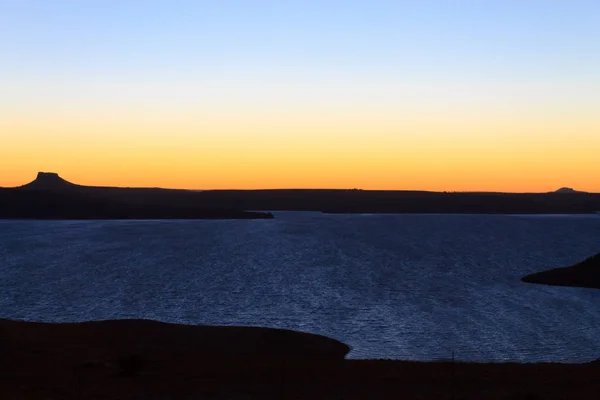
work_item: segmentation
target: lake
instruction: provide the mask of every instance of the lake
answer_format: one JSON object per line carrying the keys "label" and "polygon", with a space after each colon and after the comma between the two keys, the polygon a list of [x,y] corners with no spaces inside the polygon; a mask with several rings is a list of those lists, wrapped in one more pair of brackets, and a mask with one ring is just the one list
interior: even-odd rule
{"label": "lake", "polygon": [[600,216],[414,215],[332,215],[316,213],[277,212],[275,220],[135,221],[0,221],[0,318],[61,322],[123,318],[146,318],[179,323],[280,327],[327,335],[351,345],[350,358],[385,358],[423,360],[456,359],[470,361],[538,361],[581,362],[600,358],[600,290],[554,287],[521,283],[519,277],[536,271],[573,264],[600,251]]}

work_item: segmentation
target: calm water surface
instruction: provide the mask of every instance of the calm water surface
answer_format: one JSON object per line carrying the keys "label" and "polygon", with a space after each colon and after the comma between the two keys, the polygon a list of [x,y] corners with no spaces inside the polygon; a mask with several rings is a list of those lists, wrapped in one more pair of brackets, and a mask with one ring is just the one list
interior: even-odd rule
{"label": "calm water surface", "polygon": [[144,318],[196,324],[253,325],[288,328],[327,335],[343,341],[352,347],[351,358],[396,358],[422,360],[448,359],[453,351],[458,359],[476,361],[586,361],[600,357],[600,290],[550,287],[520,283],[521,275],[552,267],[565,266],[600,252],[600,216],[367,215],[328,215],[316,213],[276,213],[276,220],[206,221],[0,221],[0,318],[61,322],[121,318]]}

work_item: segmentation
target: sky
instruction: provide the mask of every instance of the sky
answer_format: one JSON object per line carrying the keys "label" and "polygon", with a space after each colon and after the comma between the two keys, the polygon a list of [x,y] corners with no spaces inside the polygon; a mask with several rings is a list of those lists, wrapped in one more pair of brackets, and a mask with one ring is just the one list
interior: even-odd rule
{"label": "sky", "polygon": [[257,0],[172,1],[82,0],[0,0],[0,186],[17,186],[33,180],[38,171],[50,171],[78,184],[203,189],[236,188],[337,188],[541,192],[565,186],[600,193],[600,1],[562,0],[315,1]]}

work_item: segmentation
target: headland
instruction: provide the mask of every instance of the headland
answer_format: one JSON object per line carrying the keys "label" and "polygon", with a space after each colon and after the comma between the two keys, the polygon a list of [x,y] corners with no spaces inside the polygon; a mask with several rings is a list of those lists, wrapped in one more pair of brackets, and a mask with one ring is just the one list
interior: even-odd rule
{"label": "headland", "polygon": [[600,289],[600,253],[595,255],[572,266],[556,268],[528,275],[522,278],[523,282],[560,286],[564,286]]}

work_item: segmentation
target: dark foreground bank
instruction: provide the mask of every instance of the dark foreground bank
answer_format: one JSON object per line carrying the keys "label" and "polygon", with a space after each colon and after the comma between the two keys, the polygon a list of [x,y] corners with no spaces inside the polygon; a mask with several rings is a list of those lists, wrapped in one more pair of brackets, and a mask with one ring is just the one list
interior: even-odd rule
{"label": "dark foreground bank", "polygon": [[283,330],[259,328],[185,326],[138,320],[109,321],[72,324],[46,324],[0,320],[0,394],[2,398],[27,399],[237,399],[317,399],[369,399],[376,398],[433,399],[596,399],[600,391],[600,365],[596,363],[574,365],[562,364],[498,364],[422,363],[376,360],[344,360],[349,348],[342,343],[325,337]]}
{"label": "dark foreground bank", "polygon": [[529,283],[534,283],[559,286],[581,287],[588,288],[595,288],[600,289],[600,252],[598,254],[572,266],[552,269],[528,275],[522,278],[522,281]]}

